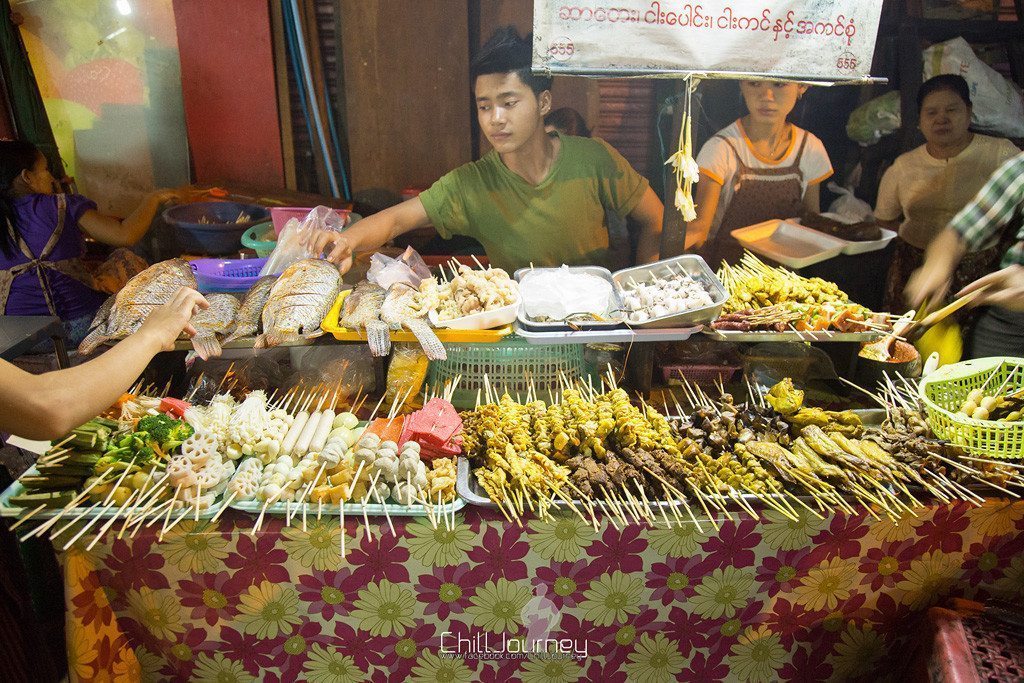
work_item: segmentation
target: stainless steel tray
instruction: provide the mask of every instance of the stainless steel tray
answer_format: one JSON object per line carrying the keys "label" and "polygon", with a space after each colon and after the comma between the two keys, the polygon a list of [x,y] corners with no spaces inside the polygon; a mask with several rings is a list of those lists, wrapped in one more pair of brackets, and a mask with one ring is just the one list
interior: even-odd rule
{"label": "stainless steel tray", "polygon": [[620,290],[624,289],[623,283],[628,282],[629,278],[639,281],[650,276],[660,277],[667,273],[677,275],[680,269],[705,286],[714,301],[712,305],[688,311],[650,319],[642,324],[633,325],[638,328],[675,328],[688,327],[710,322],[718,317],[728,296],[724,287],[701,256],[687,254],[645,265],[621,270],[612,274],[612,278]]}
{"label": "stainless steel tray", "polygon": [[884,333],[871,331],[867,332],[809,331],[798,332],[794,331],[777,332],[773,331],[753,331],[717,330],[708,326],[703,329],[705,335],[721,341],[736,342],[852,342],[869,342],[884,336]]}
{"label": "stainless steel tray", "polygon": [[602,343],[617,343],[679,341],[685,340],[701,330],[702,326],[643,329],[618,328],[614,329],[573,331],[569,330],[539,332],[525,329],[517,320],[513,331],[532,345],[552,345]]}
{"label": "stainless steel tray", "polygon": [[[514,274],[515,280],[520,283],[520,298],[521,302],[518,311],[517,318],[520,328],[541,332],[588,330],[604,330],[624,327],[621,320],[604,322],[598,321],[582,321],[575,324],[576,330],[561,321],[545,322],[533,320],[526,315],[522,292],[523,280],[532,274],[547,271],[559,271],[562,267],[529,268],[529,267],[517,269]],[[582,274],[589,274],[607,280],[612,288],[611,310],[603,313],[610,316],[613,311],[618,311],[622,305],[619,289],[616,285],[609,270],[605,268],[596,266],[567,267],[569,271]]]}

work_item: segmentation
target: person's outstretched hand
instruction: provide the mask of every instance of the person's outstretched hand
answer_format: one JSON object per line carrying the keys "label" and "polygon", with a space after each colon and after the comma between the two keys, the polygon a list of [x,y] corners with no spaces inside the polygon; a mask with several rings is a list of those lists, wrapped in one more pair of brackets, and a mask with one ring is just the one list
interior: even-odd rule
{"label": "person's outstretched hand", "polygon": [[207,301],[197,290],[181,287],[168,302],[153,310],[136,333],[152,339],[164,351],[172,351],[176,340],[183,331],[190,337],[195,335],[196,331],[189,322],[197,311],[210,307]]}
{"label": "person's outstretched hand", "polygon": [[311,253],[318,257],[326,252],[326,259],[332,263],[338,265],[339,270],[343,275],[351,268],[353,261],[353,253],[351,245],[343,233],[331,230],[315,230],[304,236],[301,242]]}
{"label": "person's outstretched hand", "polygon": [[186,203],[198,200],[209,195],[209,189],[201,189],[190,185],[177,188],[166,188],[154,190],[152,194],[160,203]]}
{"label": "person's outstretched hand", "polygon": [[929,266],[927,259],[924,264],[911,274],[904,291],[904,297],[909,306],[920,311],[925,303],[941,306],[941,302],[947,295],[951,282],[951,273],[944,267]]}
{"label": "person's outstretched hand", "polygon": [[958,298],[985,287],[986,291],[979,295],[968,305],[972,306],[991,305],[998,306],[1012,310],[1024,311],[1024,265],[1013,265],[984,276],[969,284],[956,294]]}

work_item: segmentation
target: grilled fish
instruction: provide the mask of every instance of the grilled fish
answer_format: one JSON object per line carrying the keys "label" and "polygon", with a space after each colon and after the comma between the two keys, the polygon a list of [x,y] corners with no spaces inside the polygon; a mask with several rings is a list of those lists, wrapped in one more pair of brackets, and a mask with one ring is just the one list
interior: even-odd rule
{"label": "grilled fish", "polygon": [[262,313],[263,333],[256,338],[253,348],[266,348],[303,338],[310,339],[324,335],[320,324],[337,297],[341,286],[341,277],[336,267],[327,261],[316,259],[304,259],[289,266],[272,286]]}
{"label": "grilled fish", "polygon": [[93,322],[94,327],[79,346],[79,353],[89,354],[105,341],[124,338],[134,333],[153,310],[170,300],[180,287],[197,288],[197,282],[189,264],[182,259],[170,259],[153,265],[129,280],[126,284],[113,298],[106,315],[100,320],[100,313],[108,307],[106,301]]}
{"label": "grilled fish", "polygon": [[386,297],[386,291],[378,285],[365,280],[357,284],[354,290],[345,300],[339,323],[342,327],[352,330],[361,328],[365,330],[369,347],[373,356],[378,357],[385,356],[389,353],[391,344],[389,326],[380,320],[381,309]]}
{"label": "grilled fish", "polygon": [[196,354],[204,360],[221,355],[221,344],[217,337],[218,334],[222,336],[231,332],[234,328],[239,309],[239,303],[237,298],[229,294],[218,293],[205,295],[209,305],[209,309],[201,310],[193,316],[191,323],[197,333],[191,340]]}
{"label": "grilled fish", "polygon": [[262,312],[270,294],[271,289],[277,280],[277,275],[269,275],[261,278],[255,282],[246,294],[238,310],[235,321],[235,328],[222,342],[226,343],[242,337],[255,334],[259,327]]}
{"label": "grilled fish", "polygon": [[381,309],[381,320],[390,325],[394,329],[407,328],[416,337],[429,360],[443,360],[447,358],[445,349],[426,319],[429,307],[425,305],[418,290],[402,283],[396,283],[389,290]]}

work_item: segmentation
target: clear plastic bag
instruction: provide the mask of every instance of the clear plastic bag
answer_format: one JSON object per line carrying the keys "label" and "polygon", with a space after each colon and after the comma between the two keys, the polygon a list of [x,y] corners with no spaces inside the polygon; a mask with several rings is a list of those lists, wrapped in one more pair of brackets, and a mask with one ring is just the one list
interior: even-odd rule
{"label": "clear plastic bag", "polygon": [[378,285],[387,290],[394,284],[401,282],[417,289],[424,279],[431,277],[429,269],[419,254],[411,247],[407,247],[400,257],[396,259],[377,252],[371,258],[371,263],[366,278],[371,282]]}
{"label": "clear plastic bag", "polygon": [[828,213],[823,215],[838,221],[849,224],[873,220],[873,214],[872,207],[866,202],[856,197],[852,186],[841,186],[834,182],[830,182],[826,187],[839,196],[830,204]]}
{"label": "clear plastic bag", "polygon": [[282,273],[291,264],[302,259],[317,258],[322,255],[310,252],[302,243],[304,237],[314,231],[323,230],[342,232],[347,226],[346,220],[333,209],[323,206],[316,206],[301,222],[294,218],[288,220],[278,237],[277,244],[260,273],[261,277],[266,275]]}
{"label": "clear plastic bag", "polygon": [[979,59],[965,39],[959,36],[948,41],[931,46],[923,51],[924,80],[939,74],[958,74],[964,77],[968,84],[972,102],[972,129],[1009,137],[1024,137],[1024,102],[1017,86]]}
{"label": "clear plastic bag", "polygon": [[419,345],[410,343],[397,343],[392,346],[392,355],[387,375],[387,385],[383,405],[388,406],[392,405],[398,397],[405,397],[404,403],[400,407],[399,412],[419,409],[422,405],[422,387],[426,378],[429,362]]}
{"label": "clear plastic bag", "polygon": [[896,131],[901,126],[901,107],[900,92],[895,90],[874,98],[857,108],[850,114],[846,127],[847,134],[850,139],[862,145],[870,145],[876,143],[883,137]]}
{"label": "clear plastic bag", "polygon": [[293,379],[295,383],[301,382],[306,387],[321,385],[332,388],[340,386],[339,401],[353,397],[358,392],[366,393],[376,389],[374,362],[365,343],[339,345],[300,347],[291,347],[292,366],[295,372]]}

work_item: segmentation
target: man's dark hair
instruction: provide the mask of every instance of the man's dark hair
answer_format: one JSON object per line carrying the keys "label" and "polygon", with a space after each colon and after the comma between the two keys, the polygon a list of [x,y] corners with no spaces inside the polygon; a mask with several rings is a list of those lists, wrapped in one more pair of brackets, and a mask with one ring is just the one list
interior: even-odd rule
{"label": "man's dark hair", "polygon": [[968,108],[972,106],[969,87],[967,82],[962,76],[954,74],[942,74],[933,77],[924,82],[919,89],[917,95],[917,107],[919,114],[925,98],[932,93],[947,90],[960,97]]}
{"label": "man's dark hair", "polygon": [[534,75],[531,70],[532,58],[532,34],[520,38],[516,29],[510,25],[497,29],[481,48],[470,64],[470,75],[474,85],[478,76],[498,74],[516,73],[524,84],[528,85],[536,96],[552,87],[552,78]]}

